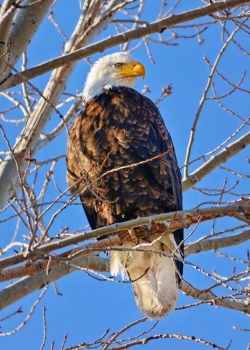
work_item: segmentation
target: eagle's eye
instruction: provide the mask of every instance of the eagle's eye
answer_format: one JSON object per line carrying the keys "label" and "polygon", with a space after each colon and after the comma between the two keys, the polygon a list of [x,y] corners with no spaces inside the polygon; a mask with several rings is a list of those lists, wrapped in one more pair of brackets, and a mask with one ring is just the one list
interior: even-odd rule
{"label": "eagle's eye", "polygon": [[115,66],[115,68],[120,69],[122,68],[123,64],[124,63],[116,63]]}

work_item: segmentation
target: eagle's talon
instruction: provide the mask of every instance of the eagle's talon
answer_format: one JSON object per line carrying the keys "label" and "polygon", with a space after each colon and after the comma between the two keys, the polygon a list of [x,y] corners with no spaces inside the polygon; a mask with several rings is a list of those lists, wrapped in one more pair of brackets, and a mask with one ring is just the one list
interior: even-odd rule
{"label": "eagle's talon", "polygon": [[142,225],[143,228],[149,236],[152,234],[152,233],[147,225]]}

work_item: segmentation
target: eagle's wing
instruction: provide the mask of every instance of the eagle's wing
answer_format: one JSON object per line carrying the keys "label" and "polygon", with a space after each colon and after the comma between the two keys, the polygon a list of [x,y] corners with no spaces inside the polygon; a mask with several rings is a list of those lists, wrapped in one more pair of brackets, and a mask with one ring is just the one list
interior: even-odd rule
{"label": "eagle's wing", "polygon": [[[183,209],[182,200],[182,195],[181,174],[179,168],[173,143],[170,135],[167,129],[160,113],[156,106],[155,106],[150,99],[149,102],[155,110],[155,122],[153,126],[155,132],[157,136],[157,139],[160,144],[160,148],[162,152],[167,150],[168,152],[166,155],[167,162],[166,167],[166,171],[168,171],[170,177],[170,181],[173,192],[175,207],[172,211],[178,211]],[[179,229],[174,232],[174,237],[182,259],[184,255],[184,244],[183,242],[184,238],[184,234],[183,229]],[[179,272],[177,277],[180,283],[180,278],[183,273],[183,264],[180,260],[176,260],[175,262]],[[166,208],[166,212],[170,212],[169,208]]]}

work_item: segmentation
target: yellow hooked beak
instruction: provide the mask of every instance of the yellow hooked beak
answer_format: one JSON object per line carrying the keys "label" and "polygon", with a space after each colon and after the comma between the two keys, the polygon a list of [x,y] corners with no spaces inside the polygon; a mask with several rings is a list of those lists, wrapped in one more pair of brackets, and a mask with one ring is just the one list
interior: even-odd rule
{"label": "yellow hooked beak", "polygon": [[143,80],[144,78],[146,73],[145,68],[142,63],[136,62],[132,62],[130,63],[124,63],[120,70],[119,69],[119,74],[120,74],[124,77],[133,77],[142,76]]}

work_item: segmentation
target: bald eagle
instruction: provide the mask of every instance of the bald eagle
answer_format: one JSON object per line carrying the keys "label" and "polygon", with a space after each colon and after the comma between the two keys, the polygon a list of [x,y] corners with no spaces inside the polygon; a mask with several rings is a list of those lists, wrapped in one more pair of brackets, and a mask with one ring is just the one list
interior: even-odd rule
{"label": "bald eagle", "polygon": [[[83,93],[85,106],[78,116],[69,133],[67,156],[67,180],[72,193],[78,193],[92,230],[93,229],[151,215],[182,210],[181,178],[172,141],[158,109],[152,101],[133,89],[137,76],[145,77],[145,68],[127,52],[119,52],[100,58],[92,67],[87,77]],[[173,233],[165,232],[156,238],[150,235],[150,228],[145,228],[145,238],[124,243],[121,251],[112,251],[110,255],[111,275],[120,274],[131,281],[138,309],[150,318],[161,318],[173,310],[178,296],[178,288],[183,270],[183,229],[178,229]]]}

